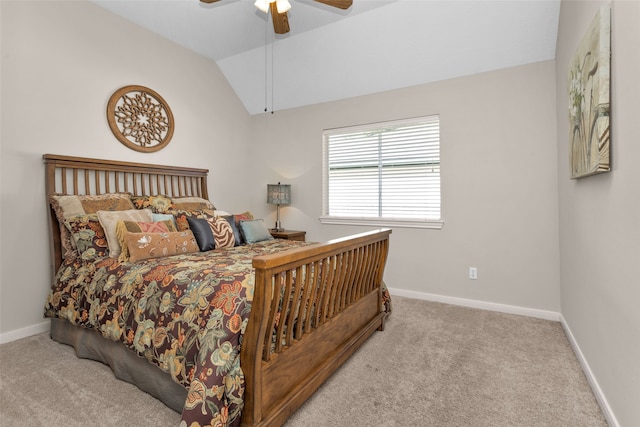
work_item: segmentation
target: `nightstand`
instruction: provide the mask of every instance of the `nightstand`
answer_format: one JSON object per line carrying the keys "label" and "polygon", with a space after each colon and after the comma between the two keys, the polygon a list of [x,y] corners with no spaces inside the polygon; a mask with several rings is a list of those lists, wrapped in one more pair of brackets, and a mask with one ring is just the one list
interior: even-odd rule
{"label": "nightstand", "polygon": [[269,231],[271,235],[275,238],[300,241],[305,241],[306,231],[290,230],[286,230],[278,231],[271,229]]}

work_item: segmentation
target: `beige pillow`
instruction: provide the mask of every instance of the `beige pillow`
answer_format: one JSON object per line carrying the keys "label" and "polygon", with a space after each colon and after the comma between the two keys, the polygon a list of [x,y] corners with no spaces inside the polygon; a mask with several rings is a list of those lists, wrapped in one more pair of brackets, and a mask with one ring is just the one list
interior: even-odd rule
{"label": "beige pillow", "polygon": [[125,239],[128,249],[130,262],[135,262],[141,260],[176,255],[199,252],[199,248],[191,230],[165,233],[138,233],[126,232]]}
{"label": "beige pillow", "polygon": [[208,200],[200,197],[192,196],[186,197],[177,197],[171,198],[172,208],[174,210],[194,211],[199,210],[215,210],[215,206]]}
{"label": "beige pillow", "polygon": [[112,258],[116,258],[120,255],[121,249],[116,233],[116,228],[119,221],[150,222],[153,220],[151,209],[131,209],[133,210],[115,211],[97,211],[98,218],[105,232],[109,248],[109,256]]}

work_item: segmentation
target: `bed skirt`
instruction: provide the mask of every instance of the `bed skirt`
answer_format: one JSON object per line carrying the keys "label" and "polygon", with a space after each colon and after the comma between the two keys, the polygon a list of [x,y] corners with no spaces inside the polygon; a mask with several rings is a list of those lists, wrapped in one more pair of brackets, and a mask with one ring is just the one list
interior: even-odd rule
{"label": "bed skirt", "polygon": [[181,385],[173,381],[168,374],[124,346],[118,342],[107,339],[95,331],[73,325],[67,321],[51,317],[51,326],[50,335],[53,340],[74,347],[77,357],[102,362],[111,368],[116,378],[134,384],[143,391],[162,401],[165,405],[179,413],[183,410],[187,395],[187,390]]}

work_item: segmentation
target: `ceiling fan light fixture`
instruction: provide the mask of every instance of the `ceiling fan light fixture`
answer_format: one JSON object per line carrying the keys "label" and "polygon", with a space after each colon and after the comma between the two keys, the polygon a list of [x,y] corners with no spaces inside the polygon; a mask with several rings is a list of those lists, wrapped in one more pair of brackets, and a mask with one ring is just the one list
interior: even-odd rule
{"label": "ceiling fan light fixture", "polygon": [[269,4],[272,2],[269,0],[256,0],[254,4],[255,7],[265,13],[268,13],[269,8]]}
{"label": "ceiling fan light fixture", "polygon": [[[254,5],[259,10],[268,15],[270,14],[273,25],[274,31],[277,34],[287,34],[290,30],[287,12],[292,8],[291,4],[289,0],[255,0]],[[353,0],[314,0],[314,1],[334,7],[345,10],[352,6]],[[220,0],[199,0],[205,3],[212,3]]]}
{"label": "ceiling fan light fixture", "polygon": [[289,1],[287,0],[276,0],[276,4],[278,13],[282,14],[287,12],[291,9],[291,5]]}

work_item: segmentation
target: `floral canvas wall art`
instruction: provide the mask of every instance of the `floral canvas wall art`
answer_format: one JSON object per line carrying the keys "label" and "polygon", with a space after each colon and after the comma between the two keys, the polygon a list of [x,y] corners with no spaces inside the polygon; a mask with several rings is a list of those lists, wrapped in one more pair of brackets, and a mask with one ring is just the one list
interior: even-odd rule
{"label": "floral canvas wall art", "polygon": [[570,154],[570,178],[578,178],[609,171],[610,167],[610,40],[610,7],[603,7],[598,12],[582,40],[570,65],[568,88],[569,92]]}

